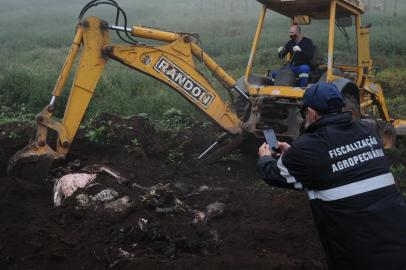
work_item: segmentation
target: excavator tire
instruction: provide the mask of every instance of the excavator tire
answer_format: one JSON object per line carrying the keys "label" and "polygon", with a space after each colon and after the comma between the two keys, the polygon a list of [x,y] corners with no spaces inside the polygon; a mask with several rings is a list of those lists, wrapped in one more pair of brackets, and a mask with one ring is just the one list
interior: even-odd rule
{"label": "excavator tire", "polygon": [[346,111],[351,111],[354,119],[358,120],[361,118],[360,105],[357,101],[356,97],[348,93],[344,93],[343,96],[345,103],[346,104],[343,110]]}

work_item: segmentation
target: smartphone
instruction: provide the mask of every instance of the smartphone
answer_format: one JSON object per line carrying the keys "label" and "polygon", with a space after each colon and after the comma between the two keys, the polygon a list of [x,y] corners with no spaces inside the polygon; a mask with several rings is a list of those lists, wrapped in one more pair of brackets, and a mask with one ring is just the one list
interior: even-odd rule
{"label": "smartphone", "polygon": [[270,149],[276,152],[278,152],[278,142],[277,138],[273,129],[268,129],[263,131],[266,141],[269,146]]}

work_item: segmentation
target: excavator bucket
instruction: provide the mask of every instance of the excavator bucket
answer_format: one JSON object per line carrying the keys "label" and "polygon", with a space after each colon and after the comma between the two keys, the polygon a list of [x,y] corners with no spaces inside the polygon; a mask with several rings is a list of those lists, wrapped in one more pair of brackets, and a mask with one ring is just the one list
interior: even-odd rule
{"label": "excavator bucket", "polygon": [[60,159],[64,157],[64,153],[58,153],[46,143],[47,139],[48,127],[43,124],[47,124],[50,126],[60,126],[49,124],[49,120],[52,114],[52,110],[47,107],[37,116],[36,137],[29,144],[15,154],[9,161],[7,171],[7,175],[29,180],[43,180],[49,172],[54,160]]}
{"label": "excavator bucket", "polygon": [[38,147],[36,142],[29,144],[21,150],[16,153],[9,161],[7,172],[8,175],[11,176],[29,180],[37,181],[42,180],[46,177],[55,159],[54,155],[44,152],[42,148],[50,148],[49,146],[45,147]]}

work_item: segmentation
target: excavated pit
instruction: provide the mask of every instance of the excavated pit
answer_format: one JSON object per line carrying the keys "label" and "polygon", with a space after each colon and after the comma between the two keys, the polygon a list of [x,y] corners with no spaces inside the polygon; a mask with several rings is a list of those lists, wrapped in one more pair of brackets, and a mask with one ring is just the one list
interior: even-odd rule
{"label": "excavated pit", "polygon": [[[262,183],[255,169],[255,160],[239,154],[234,154],[211,165],[201,165],[194,159],[218,134],[214,128],[201,123],[190,122],[187,128],[175,133],[159,131],[151,121],[142,117],[122,119],[114,115],[104,114],[86,130],[80,130],[66,160],[56,165],[45,181],[40,183],[6,177],[5,172],[8,160],[13,154],[24,146],[34,134],[33,128],[26,124],[12,124],[0,126],[0,213],[0,269],[270,269],[325,269],[325,259],[313,223],[306,196],[302,193],[270,187]],[[70,173],[97,173],[96,177],[88,187],[76,190],[72,196],[65,199],[59,208],[53,205],[53,188],[55,180]],[[100,166],[104,166],[120,174],[120,179],[100,170]],[[103,136],[96,138],[92,130],[99,130],[103,126]],[[106,199],[107,190],[114,190],[112,198]]]}

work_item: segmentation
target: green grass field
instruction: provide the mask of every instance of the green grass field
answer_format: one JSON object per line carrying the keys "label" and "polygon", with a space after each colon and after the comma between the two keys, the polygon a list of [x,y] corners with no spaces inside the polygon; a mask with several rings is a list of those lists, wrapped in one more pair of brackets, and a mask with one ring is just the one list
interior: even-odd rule
{"label": "green grass field", "polygon": [[[35,2],[26,0],[2,0],[0,22],[0,104],[3,108],[0,117],[6,119],[39,112],[49,101],[53,87],[66,56],[73,37],[79,11],[86,2],[77,0],[36,0]],[[236,78],[242,77],[247,62],[260,8],[260,4],[252,0],[212,0],[208,1],[188,0],[121,0],[117,1],[127,13],[130,25],[139,24],[176,31],[195,32],[200,34],[205,49],[213,58]],[[88,110],[87,119],[102,111],[114,112],[125,115],[146,113],[152,117],[157,118],[170,108],[174,107],[199,118],[200,113],[175,92],[157,81],[110,61],[97,88],[96,93]],[[406,20],[406,2],[398,3],[397,16],[393,17],[392,2],[389,1],[387,12],[370,11],[364,18],[363,24],[372,23],[371,36],[371,49],[375,65],[382,70],[377,79],[384,85],[392,113],[397,116],[406,116],[406,111],[403,82],[406,78],[406,36],[401,34],[400,29]],[[276,57],[276,49],[287,41],[287,32],[290,20],[271,12],[266,21],[265,29],[257,56],[255,71],[261,74],[270,68],[277,68],[280,64]],[[327,45],[327,21],[315,21],[312,25],[303,27],[304,34],[312,39],[324,52]],[[344,38],[337,33],[336,62],[355,60],[355,50],[349,53]],[[112,23],[116,12],[111,8],[97,7],[88,14],[97,15]],[[64,95],[56,104],[60,116],[68,92],[66,88]],[[354,32],[348,31],[352,37],[351,45],[355,44]],[[120,43],[115,37],[114,43]]]}

